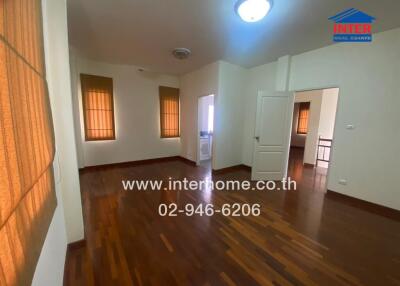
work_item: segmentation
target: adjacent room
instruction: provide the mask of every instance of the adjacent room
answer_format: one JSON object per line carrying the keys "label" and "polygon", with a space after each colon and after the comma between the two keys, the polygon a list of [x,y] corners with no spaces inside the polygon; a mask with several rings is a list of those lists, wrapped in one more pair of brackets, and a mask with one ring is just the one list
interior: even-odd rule
{"label": "adjacent room", "polygon": [[212,153],[212,143],[214,120],[214,95],[206,95],[208,96],[203,96],[198,99],[198,123],[199,127],[198,154],[198,165],[200,164],[205,166],[207,165],[211,165]]}
{"label": "adjacent room", "polygon": [[400,172],[400,1],[284,0],[0,0],[0,286],[197,285],[400,285],[400,189],[398,179]]}
{"label": "adjacent room", "polygon": [[328,88],[330,89],[311,90],[307,91],[295,92],[291,130],[289,160],[289,172],[293,172],[293,178],[300,181],[303,176],[310,175],[314,181],[313,190],[325,192],[329,165],[331,158],[331,151],[333,148],[333,139],[339,90],[338,88]]}

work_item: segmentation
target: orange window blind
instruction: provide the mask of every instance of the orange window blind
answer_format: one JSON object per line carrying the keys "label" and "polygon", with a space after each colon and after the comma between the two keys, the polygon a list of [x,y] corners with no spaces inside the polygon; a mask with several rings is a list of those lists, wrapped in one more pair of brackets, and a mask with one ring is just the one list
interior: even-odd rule
{"label": "orange window blind", "polygon": [[310,107],[310,102],[301,102],[299,108],[298,123],[297,130],[297,134],[307,134],[308,130],[308,123]]}
{"label": "orange window blind", "polygon": [[167,138],[178,137],[180,136],[179,121],[179,89],[175,88],[161,86],[159,87],[160,109],[160,120],[161,138]]}
{"label": "orange window blind", "polygon": [[81,74],[82,97],[84,113],[85,137],[86,141],[107,140],[115,140],[114,108],[113,99],[113,82],[112,78]]}
{"label": "orange window blind", "polygon": [[54,156],[54,143],[53,130],[44,65],[43,42],[41,14],[41,0],[0,0],[0,7],[0,285],[30,285],[36,266],[56,205],[52,164]]}

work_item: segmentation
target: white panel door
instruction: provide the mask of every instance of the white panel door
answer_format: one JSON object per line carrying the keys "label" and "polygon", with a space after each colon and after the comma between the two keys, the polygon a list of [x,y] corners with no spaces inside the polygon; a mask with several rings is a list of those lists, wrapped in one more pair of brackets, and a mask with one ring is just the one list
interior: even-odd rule
{"label": "white panel door", "polygon": [[258,96],[255,135],[254,138],[255,143],[254,150],[252,172],[252,180],[281,180],[286,176],[289,147],[289,143],[291,128],[293,101],[294,97],[292,92],[272,92],[260,91]]}

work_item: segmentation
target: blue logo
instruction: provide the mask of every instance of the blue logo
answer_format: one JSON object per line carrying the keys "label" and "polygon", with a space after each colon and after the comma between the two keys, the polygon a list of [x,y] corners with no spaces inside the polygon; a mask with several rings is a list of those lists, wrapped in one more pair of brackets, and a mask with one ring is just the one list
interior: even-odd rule
{"label": "blue logo", "polygon": [[333,42],[372,42],[372,24],[375,18],[363,12],[353,8],[351,8],[340,13],[328,19],[334,21],[334,29]]}

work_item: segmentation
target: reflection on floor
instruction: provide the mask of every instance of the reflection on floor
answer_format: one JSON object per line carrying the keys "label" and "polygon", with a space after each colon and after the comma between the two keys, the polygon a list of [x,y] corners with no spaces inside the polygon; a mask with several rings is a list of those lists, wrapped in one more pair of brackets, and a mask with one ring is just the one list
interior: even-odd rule
{"label": "reflection on floor", "polygon": [[[200,180],[211,176],[210,168],[193,166],[179,160],[132,166],[126,165],[85,170],[81,174],[81,180],[86,238],[86,247],[70,251],[66,264],[65,285],[280,285],[397,285],[400,281],[400,223],[353,207],[326,196],[321,185],[325,180],[318,170],[302,168],[292,160],[289,173],[299,180],[297,191],[186,191],[121,191],[121,179],[153,179],[184,178]],[[162,217],[158,216],[158,205],[163,202],[176,202],[181,209],[187,204],[213,203],[217,209],[226,203],[258,203],[262,205],[262,212],[260,217],[225,217],[220,214],[209,217],[192,216]],[[250,173],[244,169],[229,173],[213,176],[213,180],[250,180]],[[313,183],[315,176],[321,182]]]}
{"label": "reflection on floor", "polygon": [[212,159],[207,160],[201,161],[200,160],[200,164],[199,165],[204,168],[206,168],[210,170],[211,170],[212,163]]}
{"label": "reflection on floor", "polygon": [[288,176],[295,180],[303,186],[302,190],[322,192],[326,192],[326,188],[327,168],[317,167],[316,168],[304,166],[303,163],[304,153],[304,149],[300,148],[291,148],[289,156]]}

